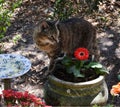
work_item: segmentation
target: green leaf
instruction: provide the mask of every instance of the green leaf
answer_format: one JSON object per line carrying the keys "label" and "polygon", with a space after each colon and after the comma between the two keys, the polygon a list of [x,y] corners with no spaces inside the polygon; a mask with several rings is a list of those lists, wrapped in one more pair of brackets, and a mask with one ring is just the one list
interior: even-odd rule
{"label": "green leaf", "polygon": [[72,66],[68,68],[67,71],[69,73],[74,73],[74,72],[76,68],[75,66]]}
{"label": "green leaf", "polygon": [[84,75],[80,73],[80,69],[77,69],[76,66],[74,66],[70,67],[67,71],[69,73],[74,73],[72,74],[76,77],[84,77]]}
{"label": "green leaf", "polygon": [[63,62],[62,60],[62,64],[64,64],[66,66],[71,66],[72,62],[72,59],[68,57],[64,57]]}
{"label": "green leaf", "polygon": [[97,74],[102,74],[100,75],[109,74],[109,71],[107,69],[103,68],[96,68],[94,69]]}
{"label": "green leaf", "polygon": [[98,63],[95,64],[95,63],[90,67],[93,68],[102,68],[102,65]]}
{"label": "green leaf", "polygon": [[120,73],[117,77],[120,82]]}
{"label": "green leaf", "polygon": [[109,74],[109,71],[106,69],[102,68],[101,70],[100,68],[100,72],[104,74],[106,73]]}
{"label": "green leaf", "polygon": [[84,67],[89,68],[91,67],[92,68],[102,68],[103,66],[99,63],[94,62],[90,62],[89,64]]}
{"label": "green leaf", "polygon": [[73,73],[75,77],[86,77],[82,74],[80,74],[80,70],[76,69],[77,70]]}

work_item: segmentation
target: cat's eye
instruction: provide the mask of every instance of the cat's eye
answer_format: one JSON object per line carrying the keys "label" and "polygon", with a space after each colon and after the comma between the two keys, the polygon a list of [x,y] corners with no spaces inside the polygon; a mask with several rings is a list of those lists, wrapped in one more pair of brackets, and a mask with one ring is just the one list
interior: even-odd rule
{"label": "cat's eye", "polygon": [[45,46],[46,44],[39,43],[39,46]]}
{"label": "cat's eye", "polygon": [[45,45],[49,45],[49,43],[45,43]]}
{"label": "cat's eye", "polygon": [[49,37],[50,40],[55,41],[56,41],[56,39],[53,35]]}
{"label": "cat's eye", "polygon": [[54,40],[55,40],[54,36],[51,36],[51,39]]}
{"label": "cat's eye", "polygon": [[48,43],[41,43],[41,42],[37,44],[40,46],[46,46],[50,44]]}

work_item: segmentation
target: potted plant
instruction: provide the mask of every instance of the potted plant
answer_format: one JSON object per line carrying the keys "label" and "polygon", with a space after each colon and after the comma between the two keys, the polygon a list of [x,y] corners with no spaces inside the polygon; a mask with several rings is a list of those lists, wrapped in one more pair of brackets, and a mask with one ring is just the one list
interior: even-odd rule
{"label": "potted plant", "polygon": [[[94,62],[95,58],[91,58],[91,54],[95,55],[98,52],[92,52],[91,49],[96,50],[97,50],[96,47],[90,47],[85,45],[89,45],[93,46],[96,44],[91,45],[92,43],[95,43],[95,40],[90,40],[89,37],[95,39],[95,34],[96,36],[95,30],[91,25],[91,24],[85,24],[85,27],[80,25],[84,25],[84,23],[80,23],[75,20],[73,22],[70,20],[66,20],[72,17],[70,16],[75,16],[75,14],[78,10],[75,8],[74,1],[64,0],[56,0],[55,2],[53,18],[54,18],[60,21],[55,21],[55,25],[49,22],[49,20],[47,24],[46,21],[41,22],[40,25],[35,30],[33,37],[36,44],[38,48],[42,51],[46,52],[51,61],[49,65],[54,65],[54,61],[60,52],[65,52],[70,51],[72,55],[71,49],[72,50],[73,50],[79,46],[83,46],[82,48],[78,48],[74,53],[74,57],[68,56],[66,56],[60,60],[57,61],[52,73],[48,76],[48,80],[45,84],[44,91],[44,96],[46,104],[54,106],[89,106],[95,104],[103,104],[107,102],[108,96],[108,89],[106,83],[103,76],[109,72],[99,63],[97,62]],[[69,45],[70,41],[75,39],[76,35],[77,36],[77,41],[81,39],[81,43],[78,46],[77,44]],[[71,36],[67,42],[69,44],[63,44],[66,42],[64,37],[70,36],[70,34],[75,34]],[[85,34],[90,34],[90,32],[86,32],[87,30],[89,31],[93,31],[94,36],[90,36],[86,37]],[[72,32],[63,34],[63,33],[67,31],[68,32],[73,30],[71,29],[77,29]],[[78,38],[79,36],[83,36],[83,38],[89,38],[88,39],[88,41],[85,39]],[[90,25],[93,29],[88,30],[88,26]],[[64,23],[68,22],[70,22],[66,27]],[[84,27],[85,28],[83,32],[78,32],[76,31],[81,31]],[[49,66],[50,72],[53,67]],[[88,50],[84,47],[88,47],[89,49]],[[76,41],[72,41],[72,43],[75,43]],[[89,44],[89,40],[90,41],[92,42]],[[88,51],[89,50],[90,52],[90,56]],[[67,30],[65,28],[69,27]],[[85,42],[83,44],[82,41],[83,41]],[[77,25],[77,27],[74,26]]]}
{"label": "potted plant", "polygon": [[48,77],[48,80],[45,85],[45,100],[47,104],[57,106],[89,106],[95,104],[105,104],[108,98],[108,91],[107,86],[104,79],[104,75],[107,74],[108,74],[108,72],[100,63],[96,62],[89,58],[89,53],[87,49],[85,48],[79,48],[75,50],[74,54],[74,58],[73,58],[66,56],[61,60],[57,62],[55,68],[52,73],[53,74]]}

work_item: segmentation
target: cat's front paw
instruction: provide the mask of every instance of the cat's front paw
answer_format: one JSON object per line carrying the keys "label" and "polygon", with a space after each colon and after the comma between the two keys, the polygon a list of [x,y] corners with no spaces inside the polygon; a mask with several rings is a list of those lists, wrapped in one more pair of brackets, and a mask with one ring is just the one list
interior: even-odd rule
{"label": "cat's front paw", "polygon": [[59,61],[63,60],[66,55],[66,53],[61,53],[55,60],[56,62]]}

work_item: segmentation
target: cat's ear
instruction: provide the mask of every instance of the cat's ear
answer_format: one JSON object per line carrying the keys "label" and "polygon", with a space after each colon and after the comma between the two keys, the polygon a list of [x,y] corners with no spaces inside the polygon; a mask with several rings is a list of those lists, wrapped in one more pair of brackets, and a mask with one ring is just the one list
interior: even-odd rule
{"label": "cat's ear", "polygon": [[46,21],[42,21],[40,25],[43,31],[44,30],[46,29],[49,28],[49,26],[47,22]]}

